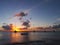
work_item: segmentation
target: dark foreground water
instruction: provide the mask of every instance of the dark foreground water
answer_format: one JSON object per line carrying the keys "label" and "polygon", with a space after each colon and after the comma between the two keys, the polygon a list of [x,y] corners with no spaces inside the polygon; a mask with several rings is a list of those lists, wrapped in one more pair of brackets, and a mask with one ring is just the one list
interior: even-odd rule
{"label": "dark foreground water", "polygon": [[22,32],[16,32],[18,33],[10,32],[0,32],[0,45],[60,45],[60,32],[29,32],[28,35],[21,35]]}

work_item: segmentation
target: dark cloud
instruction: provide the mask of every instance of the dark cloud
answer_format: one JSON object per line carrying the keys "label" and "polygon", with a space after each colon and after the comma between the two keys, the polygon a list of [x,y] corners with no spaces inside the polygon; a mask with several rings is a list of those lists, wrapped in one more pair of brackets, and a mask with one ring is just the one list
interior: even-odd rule
{"label": "dark cloud", "polygon": [[31,21],[27,20],[23,22],[22,25],[28,27],[30,27],[30,22]]}
{"label": "dark cloud", "polygon": [[12,30],[12,24],[8,25],[3,25],[2,28],[4,28],[6,30]]}
{"label": "dark cloud", "polygon": [[21,12],[17,14],[16,13],[15,17],[19,17],[19,21],[20,20],[25,16],[27,16],[27,13]]}
{"label": "dark cloud", "polygon": [[28,15],[27,14],[27,13],[22,12],[17,14],[14,16],[21,17]]}
{"label": "dark cloud", "polygon": [[54,28],[57,29],[55,28],[60,28],[60,24],[56,25],[53,25],[53,29]]}
{"label": "dark cloud", "polygon": [[[26,28],[29,27],[30,27],[30,21],[26,19],[23,18],[29,14],[27,12],[29,11],[25,11],[20,13],[19,13],[14,16],[19,17],[19,20],[22,21],[22,25],[26,27]],[[31,18],[30,17],[30,19],[31,19]]]}
{"label": "dark cloud", "polygon": [[2,28],[4,28],[6,30],[10,30],[11,29],[9,25],[5,25],[7,26],[2,26]]}

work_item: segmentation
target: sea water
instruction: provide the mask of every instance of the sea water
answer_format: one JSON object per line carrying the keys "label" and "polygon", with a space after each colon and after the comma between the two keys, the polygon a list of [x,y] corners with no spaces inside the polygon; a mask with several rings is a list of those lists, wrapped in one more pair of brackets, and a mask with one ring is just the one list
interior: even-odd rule
{"label": "sea water", "polygon": [[9,43],[21,43],[31,41],[37,41],[41,40],[45,41],[50,40],[60,40],[60,32],[28,32],[28,35],[21,35],[21,32],[13,33],[15,32],[0,32],[0,45],[6,44]]}

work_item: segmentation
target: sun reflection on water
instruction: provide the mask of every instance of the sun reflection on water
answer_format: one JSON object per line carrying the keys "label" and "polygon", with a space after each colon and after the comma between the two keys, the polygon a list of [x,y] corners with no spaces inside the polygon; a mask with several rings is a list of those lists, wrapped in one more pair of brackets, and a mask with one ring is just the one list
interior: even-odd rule
{"label": "sun reflection on water", "polygon": [[12,44],[14,42],[19,42],[21,37],[20,33],[12,33],[11,36],[11,40]]}
{"label": "sun reflection on water", "polygon": [[16,32],[18,33],[13,33],[9,36],[11,36],[11,43],[19,43],[28,41],[28,36],[26,35],[21,35],[21,33],[20,33]]}

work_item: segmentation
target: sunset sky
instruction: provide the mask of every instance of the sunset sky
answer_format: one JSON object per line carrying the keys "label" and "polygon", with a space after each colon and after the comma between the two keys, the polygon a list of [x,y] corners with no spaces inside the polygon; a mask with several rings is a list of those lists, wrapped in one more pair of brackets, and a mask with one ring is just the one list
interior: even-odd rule
{"label": "sunset sky", "polygon": [[[14,15],[21,12],[25,10],[29,10],[29,11],[28,16],[26,17],[29,21],[30,19],[28,18],[32,18],[31,21],[31,26],[47,26],[52,25],[56,22],[60,22],[60,0],[0,0],[0,26],[4,24],[3,23],[11,24],[9,23],[11,23],[19,27],[20,25],[21,27],[21,23],[17,17],[14,17]],[[28,9],[32,9],[30,10]]]}

